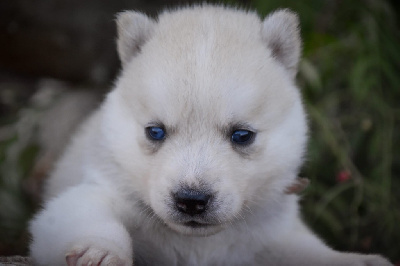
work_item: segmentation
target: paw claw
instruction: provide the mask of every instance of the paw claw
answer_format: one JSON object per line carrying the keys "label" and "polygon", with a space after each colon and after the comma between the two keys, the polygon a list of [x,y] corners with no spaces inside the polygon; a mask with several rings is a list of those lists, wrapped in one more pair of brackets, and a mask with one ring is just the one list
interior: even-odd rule
{"label": "paw claw", "polygon": [[126,260],[121,259],[119,256],[112,254],[108,251],[101,248],[93,247],[84,248],[78,247],[72,250],[66,254],[65,258],[68,266],[97,266],[104,265],[121,266],[130,265],[130,263]]}
{"label": "paw claw", "polygon": [[68,266],[73,266],[77,265],[78,258],[80,258],[74,253],[67,253],[65,257],[66,261]]}

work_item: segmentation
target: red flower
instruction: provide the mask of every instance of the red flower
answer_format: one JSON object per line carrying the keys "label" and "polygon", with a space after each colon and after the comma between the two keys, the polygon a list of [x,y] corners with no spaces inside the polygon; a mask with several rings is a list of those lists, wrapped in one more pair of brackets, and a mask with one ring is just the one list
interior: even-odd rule
{"label": "red flower", "polygon": [[345,182],[351,178],[351,174],[350,171],[346,170],[341,170],[336,176],[336,180],[338,183],[342,183]]}

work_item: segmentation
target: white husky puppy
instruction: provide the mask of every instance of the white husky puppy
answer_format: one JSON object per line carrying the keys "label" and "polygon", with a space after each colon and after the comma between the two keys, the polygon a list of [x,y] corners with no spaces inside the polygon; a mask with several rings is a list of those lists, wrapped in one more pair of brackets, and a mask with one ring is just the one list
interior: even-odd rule
{"label": "white husky puppy", "polygon": [[118,16],[118,50],[123,66],[120,77],[102,105],[84,124],[56,166],[47,185],[44,208],[31,223],[32,236],[31,254],[36,264],[43,265],[220,265],[390,265],[388,261],[379,256],[336,252],[325,245],[307,229],[299,217],[297,195],[284,193],[295,181],[304,153],[307,137],[307,125],[299,91],[294,82],[300,54],[300,42],[297,16],[286,9],[271,14],[262,21],[255,13],[222,7],[205,5],[163,12],[156,21],[138,12],[124,12]]}

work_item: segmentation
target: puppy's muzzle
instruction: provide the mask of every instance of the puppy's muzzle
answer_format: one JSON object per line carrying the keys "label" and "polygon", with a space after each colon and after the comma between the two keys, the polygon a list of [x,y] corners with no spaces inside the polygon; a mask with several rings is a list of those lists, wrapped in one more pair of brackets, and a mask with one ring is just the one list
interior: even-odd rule
{"label": "puppy's muzzle", "polygon": [[180,212],[191,216],[200,215],[206,211],[212,197],[211,195],[205,192],[197,190],[191,189],[182,189],[177,192],[173,194],[174,199],[175,203],[175,208]]}

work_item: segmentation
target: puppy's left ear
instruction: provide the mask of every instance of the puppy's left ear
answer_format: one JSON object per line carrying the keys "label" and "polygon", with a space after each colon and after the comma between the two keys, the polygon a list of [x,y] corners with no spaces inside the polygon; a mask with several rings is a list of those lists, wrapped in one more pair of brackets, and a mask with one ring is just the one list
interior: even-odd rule
{"label": "puppy's left ear", "polygon": [[153,31],[155,21],[144,14],[139,12],[131,11],[125,11],[117,15],[117,27],[118,35],[117,46],[120,59],[123,65],[126,65],[140,50],[143,45],[150,37]]}
{"label": "puppy's left ear", "polygon": [[263,40],[272,51],[272,56],[278,60],[287,70],[293,78],[296,76],[301,51],[301,41],[299,29],[299,19],[297,14],[287,9],[286,9],[276,11],[265,18],[262,25],[262,36]]}

